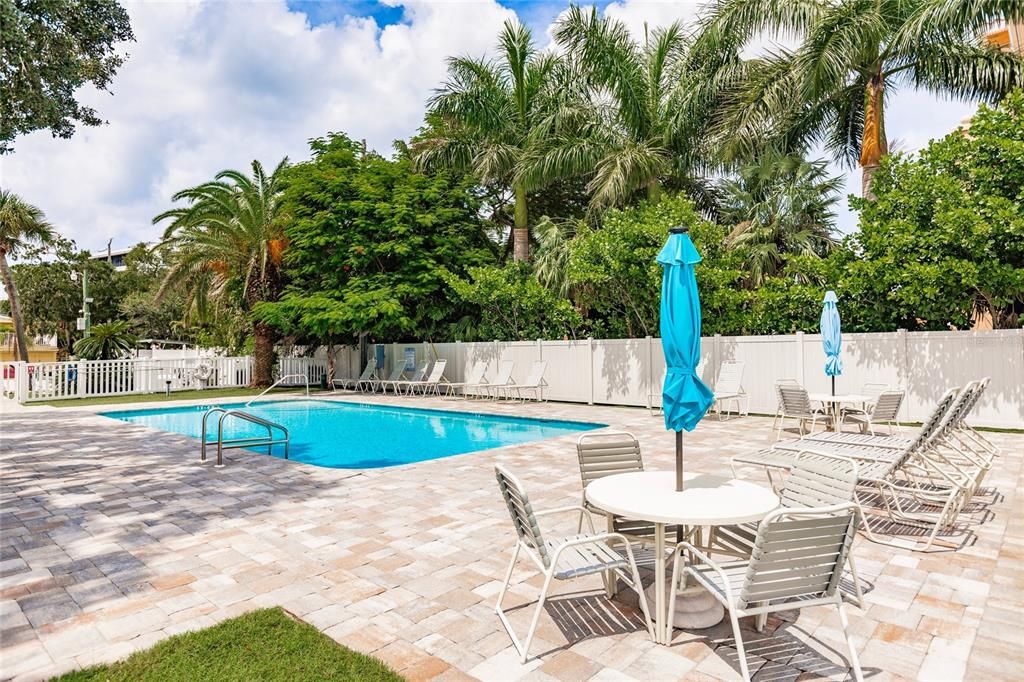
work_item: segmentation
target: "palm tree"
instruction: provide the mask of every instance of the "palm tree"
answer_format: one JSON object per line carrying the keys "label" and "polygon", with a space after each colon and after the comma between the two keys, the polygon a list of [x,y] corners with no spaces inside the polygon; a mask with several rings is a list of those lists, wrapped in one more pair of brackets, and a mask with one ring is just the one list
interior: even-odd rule
{"label": "palm tree", "polygon": [[108,360],[126,357],[134,347],[137,341],[127,322],[118,321],[93,325],[90,329],[90,334],[77,341],[74,346],[74,351],[77,356],[89,360]]}
{"label": "palm tree", "polygon": [[702,20],[702,30],[711,42],[725,35],[744,42],[764,33],[798,37],[802,42],[796,50],[777,48],[766,57],[749,64],[746,78],[718,123],[722,134],[739,156],[752,154],[764,140],[785,139],[801,147],[820,142],[840,160],[862,168],[862,194],[871,199],[871,181],[888,149],[884,111],[886,100],[901,87],[921,89],[943,96],[970,101],[996,101],[1024,81],[1024,57],[983,44],[978,37],[991,21],[1024,16],[1020,3],[1001,0],[973,0],[964,3],[945,0],[791,0],[787,2],[759,2],[755,0],[719,0]]}
{"label": "palm tree", "polygon": [[500,35],[497,60],[455,57],[448,60],[448,80],[430,100],[428,114],[429,126],[425,134],[412,148],[420,168],[446,168],[472,171],[484,182],[510,188],[514,197],[513,255],[516,261],[527,261],[530,255],[528,201],[528,189],[514,174],[530,139],[531,128],[541,117],[550,100],[558,97],[557,89],[550,86],[550,78],[558,62],[555,56],[537,52],[530,31],[520,23],[507,21]]}
{"label": "palm tree", "polygon": [[41,209],[24,201],[17,195],[7,190],[0,189],[0,271],[7,294],[16,336],[18,355],[21,361],[29,362],[29,347],[15,283],[7,258],[8,255],[15,256],[20,249],[31,244],[45,244],[53,240],[55,234]]}
{"label": "palm tree", "polygon": [[596,9],[585,10],[572,5],[558,24],[553,34],[584,84],[583,100],[555,110],[535,128],[542,133],[521,165],[520,176],[530,189],[554,177],[581,175],[590,176],[591,208],[599,209],[627,201],[636,191],[644,191],[648,199],[657,201],[666,185],[689,192],[702,206],[708,203],[707,185],[700,175],[714,161],[704,148],[702,131],[716,91],[716,72],[724,64],[700,58],[691,51],[692,43],[679,22],[651,31],[641,45],[622,22],[598,15]]}
{"label": "palm tree", "polygon": [[[285,157],[269,176],[258,161],[252,162],[252,178],[237,170],[220,171],[212,181],[175,193],[173,201],[186,200],[189,205],[167,211],[153,218],[154,224],[170,219],[161,243],[172,255],[173,262],[162,284],[161,295],[171,286],[184,285],[200,309],[207,302],[219,304],[235,303],[248,313],[257,303],[277,301],[283,289],[281,265],[283,252],[288,243],[283,230],[284,219],[280,201],[280,181],[288,162]],[[254,359],[253,385],[262,386],[271,384],[276,331],[264,322],[253,319]]]}
{"label": "palm tree", "polygon": [[825,161],[808,161],[799,156],[766,154],[761,160],[744,166],[734,176],[721,181],[720,188],[722,199],[720,217],[722,224],[734,226],[726,241],[726,247],[742,251],[745,256],[749,284],[756,287],[782,270],[787,255],[808,255],[818,257],[826,255],[837,243],[833,235],[835,220],[834,207],[842,188],[842,177],[828,177]]}

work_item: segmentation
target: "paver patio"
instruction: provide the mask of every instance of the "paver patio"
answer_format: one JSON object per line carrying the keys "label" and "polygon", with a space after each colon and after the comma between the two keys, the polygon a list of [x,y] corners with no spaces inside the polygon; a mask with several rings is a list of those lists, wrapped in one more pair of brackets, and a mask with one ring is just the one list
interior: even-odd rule
{"label": "paver patio", "polygon": [[[520,475],[538,509],[575,503],[581,498],[573,436],[385,469],[331,470],[235,450],[223,470],[198,463],[198,444],[190,439],[65,408],[20,408],[1,413],[2,539],[0,546],[0,676],[34,680],[92,663],[114,661],[175,633],[206,626],[251,609],[279,604],[350,648],[379,657],[410,679],[557,680],[736,679],[738,668],[728,623],[704,631],[678,632],[669,649],[650,643],[626,591],[609,606],[597,576],[564,585],[541,619],[530,662],[522,667],[492,608],[515,536],[494,482],[493,463],[502,462]],[[865,608],[848,610],[866,678],[877,679],[1024,679],[1020,630],[1024,596],[1024,435],[990,434],[1004,454],[985,483],[1002,493],[971,545],[956,552],[915,553],[858,540],[855,553],[867,591]],[[846,679],[845,646],[834,609],[814,608],[773,617],[762,635],[744,622],[752,675],[764,680]],[[672,469],[672,437],[645,410],[560,404],[503,405],[417,398],[415,405],[601,422],[639,436],[648,468]],[[726,474],[730,455],[769,444],[771,419],[752,417],[722,422],[707,418],[685,441],[688,469]],[[534,600],[540,576],[521,562],[508,604]],[[546,526],[553,532],[575,532],[574,517]],[[745,479],[764,481],[763,472],[753,467],[738,470]],[[523,629],[530,609],[519,609],[512,620]]]}

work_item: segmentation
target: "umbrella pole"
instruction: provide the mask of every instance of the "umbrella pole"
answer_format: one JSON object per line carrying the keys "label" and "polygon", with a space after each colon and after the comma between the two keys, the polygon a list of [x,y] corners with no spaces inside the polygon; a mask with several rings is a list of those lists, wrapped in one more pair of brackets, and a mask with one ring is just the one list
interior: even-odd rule
{"label": "umbrella pole", "polygon": [[683,436],[682,431],[675,431],[675,438],[676,472],[676,491],[680,493],[683,489]]}
{"label": "umbrella pole", "polygon": [[832,396],[835,396],[835,378],[834,374],[831,378],[831,384]]}

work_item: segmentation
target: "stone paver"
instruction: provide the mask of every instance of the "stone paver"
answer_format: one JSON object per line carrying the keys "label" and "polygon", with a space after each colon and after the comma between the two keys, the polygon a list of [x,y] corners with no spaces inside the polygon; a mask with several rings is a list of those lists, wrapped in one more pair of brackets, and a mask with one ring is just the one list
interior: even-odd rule
{"label": "stone paver", "polygon": [[[599,577],[564,584],[540,621],[529,664],[522,666],[492,609],[513,541],[512,529],[493,480],[493,465],[500,461],[521,476],[538,508],[575,504],[581,499],[573,436],[385,469],[334,470],[233,450],[224,469],[198,464],[198,444],[189,438],[110,420],[82,409],[5,407],[0,414],[0,678],[39,679],[77,667],[121,658],[174,634],[211,625],[252,609],[279,604],[348,647],[380,657],[410,680],[560,680],[736,679],[736,652],[727,623],[704,631],[676,632],[671,648],[650,643],[628,593],[610,605],[603,599]],[[1024,647],[1020,647],[1020,615],[1024,609],[1024,497],[1021,493],[1024,435],[991,434],[1005,452],[986,482],[1000,491],[967,546],[955,552],[916,553],[859,540],[854,549],[867,590],[865,607],[848,609],[865,674],[880,679],[1024,679]],[[845,644],[834,609],[816,608],[772,617],[764,634],[744,622],[751,673],[765,680],[845,679]],[[673,467],[673,438],[645,410],[568,404],[512,405],[433,399],[360,399],[391,403],[599,422],[638,434],[648,469]],[[771,442],[770,419],[754,417],[728,421],[707,420],[686,439],[688,469],[728,474],[728,457]],[[520,606],[534,599],[542,576],[521,562],[506,603]],[[573,519],[550,520],[549,532],[575,532]],[[525,632],[531,608],[512,610],[512,622]],[[761,471],[744,466],[739,475],[763,482]]]}

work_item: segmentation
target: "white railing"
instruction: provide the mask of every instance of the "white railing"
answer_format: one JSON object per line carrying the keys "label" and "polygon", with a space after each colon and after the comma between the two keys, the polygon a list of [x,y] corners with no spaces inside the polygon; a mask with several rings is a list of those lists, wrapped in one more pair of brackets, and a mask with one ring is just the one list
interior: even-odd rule
{"label": "white railing", "polygon": [[5,363],[3,369],[3,391],[20,402],[182,391],[207,388],[248,386],[252,377],[252,357],[205,357],[169,360],[137,359],[59,362]]}
{"label": "white railing", "polygon": [[[278,375],[284,379],[298,379],[304,376],[308,385],[319,385],[327,373],[326,360],[326,355],[322,353],[317,357],[280,357]],[[302,385],[303,381],[297,380],[294,385]]]}
{"label": "white railing", "polygon": [[[837,379],[837,391],[857,392],[864,383],[883,383],[907,391],[900,420],[921,421],[946,389],[988,376],[992,383],[972,416],[972,423],[990,427],[1024,428],[1024,330],[1017,330],[859,333],[843,334],[843,375]],[[415,357],[414,365],[426,360],[447,359],[446,379],[461,382],[475,366],[506,361],[515,362],[514,380],[524,381],[534,360],[547,361],[545,397],[550,400],[644,407],[650,394],[658,404],[664,365],[660,339],[649,337],[637,339],[536,340],[511,342],[383,344],[385,375],[395,363],[405,363],[410,353]],[[775,382],[781,378],[794,378],[813,392],[829,390],[820,335],[800,333],[790,335],[715,337],[702,338],[703,380],[712,388],[722,361],[744,361],[743,387],[750,398],[750,411],[770,415],[776,411]],[[355,347],[338,347],[335,353],[335,379],[358,377],[362,369]],[[289,371],[325,372],[326,355],[322,349],[311,358],[287,358]]]}

